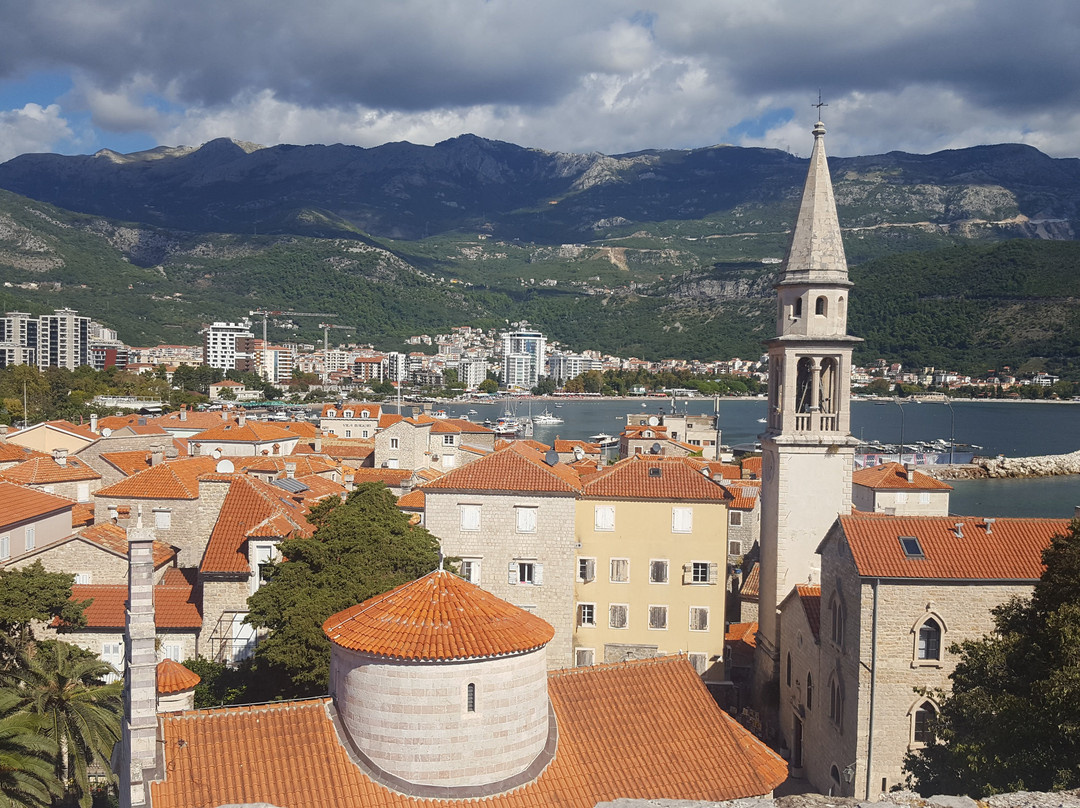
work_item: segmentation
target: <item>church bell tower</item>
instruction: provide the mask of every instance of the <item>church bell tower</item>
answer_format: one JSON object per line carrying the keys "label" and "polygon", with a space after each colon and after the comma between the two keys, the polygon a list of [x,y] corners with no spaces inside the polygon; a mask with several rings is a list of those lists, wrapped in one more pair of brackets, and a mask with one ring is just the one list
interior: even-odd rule
{"label": "church bell tower", "polygon": [[764,707],[774,702],[778,682],[779,644],[778,605],[796,584],[820,583],[820,566],[815,549],[839,514],[851,512],[851,478],[857,441],[850,434],[850,380],[852,349],[859,340],[845,333],[848,300],[851,287],[824,146],[825,127],[819,120],[813,129],[814,145],[796,224],[776,288],[776,336],[768,341],[769,375],[767,428],[760,438],[763,455],[762,470],[759,607],[759,629],[755,667],[755,702]]}

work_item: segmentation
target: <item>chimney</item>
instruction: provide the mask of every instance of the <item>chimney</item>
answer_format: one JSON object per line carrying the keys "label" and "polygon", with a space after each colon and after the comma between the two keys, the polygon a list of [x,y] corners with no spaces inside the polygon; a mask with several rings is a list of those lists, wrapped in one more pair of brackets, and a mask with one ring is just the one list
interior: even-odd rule
{"label": "chimney", "polygon": [[154,596],[153,531],[143,527],[141,507],[136,527],[127,531],[128,544],[128,608],[126,613],[124,690],[125,716],[121,737],[120,764],[116,769],[119,780],[120,805],[124,807],[149,805],[149,782],[159,776],[154,773],[157,768],[156,643]]}
{"label": "chimney", "polygon": [[109,521],[113,523],[113,524],[117,524],[119,519],[118,509],[118,505],[114,504],[107,505]]}
{"label": "chimney", "polygon": [[238,427],[244,427],[246,423],[246,411],[240,411],[238,418]]}
{"label": "chimney", "polygon": [[7,435],[9,428],[7,425],[0,425],[0,444],[7,443]]}
{"label": "chimney", "polygon": [[402,480],[400,487],[403,496],[409,493],[413,490],[414,486],[414,481],[412,475]]}
{"label": "chimney", "polygon": [[89,428],[91,432],[98,433],[98,416],[95,412],[90,415],[90,423]]}
{"label": "chimney", "polygon": [[984,525],[987,535],[992,535],[992,527],[996,520],[995,518],[991,518],[987,517],[989,518],[984,518]]}
{"label": "chimney", "polygon": [[343,484],[346,491],[350,492],[355,489],[354,480],[355,478],[353,472],[347,472],[344,476],[344,482]]}
{"label": "chimney", "polygon": [[914,482],[915,465],[912,463],[905,464],[906,473],[906,477],[908,482]]}
{"label": "chimney", "polygon": [[175,444],[169,444],[165,449],[164,456],[168,459],[175,459],[179,457],[179,451]]}
{"label": "chimney", "polygon": [[221,411],[221,417],[223,421],[228,421],[229,419],[229,411],[224,408]]}
{"label": "chimney", "polygon": [[314,438],[314,444],[313,448],[315,453],[322,453],[322,440],[321,436]]}
{"label": "chimney", "polygon": [[181,407],[179,418],[180,422],[187,422],[188,412],[186,405]]}
{"label": "chimney", "polygon": [[54,461],[55,461],[58,466],[65,467],[67,466],[67,460],[68,450],[65,448],[57,448],[52,451]]}
{"label": "chimney", "polygon": [[286,474],[286,478],[291,479],[295,478],[296,470],[297,466],[296,462],[292,461],[286,461],[284,465],[285,470]]}
{"label": "chimney", "polygon": [[963,538],[963,531],[962,533],[963,526],[963,522],[958,522],[954,524],[956,538]]}
{"label": "chimney", "polygon": [[155,466],[163,462],[164,456],[164,446],[157,444],[150,446],[151,456],[151,466]]}

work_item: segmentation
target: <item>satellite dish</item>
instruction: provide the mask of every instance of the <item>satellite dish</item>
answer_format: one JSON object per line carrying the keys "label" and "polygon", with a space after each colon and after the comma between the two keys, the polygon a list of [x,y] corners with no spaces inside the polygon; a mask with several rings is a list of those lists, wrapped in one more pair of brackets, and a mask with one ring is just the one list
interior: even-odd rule
{"label": "satellite dish", "polygon": [[107,437],[111,436],[112,432],[111,428],[106,427],[101,430],[101,433],[102,437]]}
{"label": "satellite dish", "polygon": [[661,454],[661,445],[658,443],[654,443],[650,448],[650,453],[656,455]]}
{"label": "satellite dish", "polygon": [[220,459],[216,465],[215,470],[218,473],[232,473],[236,470],[234,465],[229,459]]}
{"label": "satellite dish", "polygon": [[649,416],[648,422],[650,426],[658,426],[660,422],[658,416]]}
{"label": "satellite dish", "polygon": [[573,455],[576,461],[581,461],[584,457],[584,449],[580,446],[573,446]]}
{"label": "satellite dish", "polygon": [[222,456],[222,452],[219,448],[215,448],[212,453],[212,457],[215,459],[220,459]]}

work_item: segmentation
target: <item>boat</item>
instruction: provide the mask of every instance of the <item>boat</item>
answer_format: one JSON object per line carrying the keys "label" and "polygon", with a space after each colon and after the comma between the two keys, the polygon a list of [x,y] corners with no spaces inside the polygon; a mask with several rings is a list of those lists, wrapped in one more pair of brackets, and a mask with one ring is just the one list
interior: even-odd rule
{"label": "boat", "polygon": [[759,418],[758,420],[757,418],[757,423],[766,424],[768,419],[764,418]]}
{"label": "boat", "polygon": [[619,442],[619,438],[606,433],[598,433],[588,438],[588,441],[603,448],[617,446]]}
{"label": "boat", "polygon": [[512,417],[499,417],[490,427],[495,434],[500,437],[512,437],[516,436],[521,426],[517,419]]}
{"label": "boat", "polygon": [[469,415],[475,415],[479,413],[474,409],[469,409],[468,412]]}
{"label": "boat", "polygon": [[535,425],[555,425],[564,423],[564,419],[552,414],[546,409],[538,415],[532,417],[532,423]]}
{"label": "boat", "polygon": [[449,417],[447,411],[443,410],[437,410],[431,414],[433,418],[438,419],[448,419]]}

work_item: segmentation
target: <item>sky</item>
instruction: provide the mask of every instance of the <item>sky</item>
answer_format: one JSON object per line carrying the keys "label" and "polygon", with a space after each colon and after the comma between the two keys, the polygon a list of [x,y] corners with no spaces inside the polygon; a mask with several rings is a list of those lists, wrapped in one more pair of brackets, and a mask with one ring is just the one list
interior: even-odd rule
{"label": "sky", "polygon": [[125,153],[161,146],[194,146],[222,136],[263,145],[343,143],[367,147],[403,140],[428,145],[466,133],[552,151],[622,153],[645,149],[694,148],[723,144],[777,148],[807,157],[820,91],[830,154],[852,156],[899,150],[922,153],[989,143],[1025,142],[1055,157],[1080,157],[1080,1],[1069,0],[652,0],[305,0],[0,0],[0,162],[29,151],[87,155],[104,148]]}

